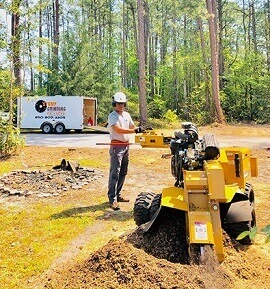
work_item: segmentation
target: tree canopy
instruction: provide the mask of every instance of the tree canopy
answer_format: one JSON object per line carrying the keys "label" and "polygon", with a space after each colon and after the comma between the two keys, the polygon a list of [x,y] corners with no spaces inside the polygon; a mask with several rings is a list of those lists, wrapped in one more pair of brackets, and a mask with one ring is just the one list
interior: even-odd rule
{"label": "tree canopy", "polygon": [[[270,31],[270,0],[194,0],[188,1],[180,0],[126,0],[120,1],[114,0],[8,0],[1,4],[0,41],[0,49],[2,57],[0,65],[1,80],[0,84],[1,98],[0,110],[6,109],[9,101],[5,101],[10,94],[5,91],[11,87],[8,82],[12,81],[15,88],[19,87],[18,92],[11,95],[83,95],[98,98],[98,116],[100,121],[105,121],[110,108],[111,98],[115,91],[122,90],[128,95],[132,116],[139,121],[144,122],[154,119],[162,119],[172,112],[179,120],[192,121],[201,124],[217,121],[217,105],[220,105],[221,111],[227,121],[241,121],[267,123],[270,116],[269,109]],[[213,58],[216,54],[217,66],[213,67]],[[213,24],[211,32],[209,18]],[[13,72],[7,78],[7,71]],[[218,89],[217,99],[214,92]],[[217,76],[213,75],[216,68]],[[215,38],[210,38],[214,32]],[[215,77],[218,82],[212,82]]]}

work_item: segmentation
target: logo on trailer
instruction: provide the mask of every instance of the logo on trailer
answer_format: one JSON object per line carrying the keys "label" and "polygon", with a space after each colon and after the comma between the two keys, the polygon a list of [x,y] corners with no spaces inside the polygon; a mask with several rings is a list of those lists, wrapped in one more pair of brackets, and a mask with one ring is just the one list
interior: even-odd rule
{"label": "logo on trailer", "polygon": [[46,110],[47,106],[46,102],[44,100],[40,100],[36,102],[35,107],[36,111],[40,113],[44,112]]}

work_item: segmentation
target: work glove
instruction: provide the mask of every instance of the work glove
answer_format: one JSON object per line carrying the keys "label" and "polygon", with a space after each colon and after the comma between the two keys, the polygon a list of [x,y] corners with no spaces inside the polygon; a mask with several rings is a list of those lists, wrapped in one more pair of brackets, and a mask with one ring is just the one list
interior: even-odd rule
{"label": "work glove", "polygon": [[137,135],[137,133],[141,133],[145,132],[145,129],[143,127],[138,127],[134,130]]}

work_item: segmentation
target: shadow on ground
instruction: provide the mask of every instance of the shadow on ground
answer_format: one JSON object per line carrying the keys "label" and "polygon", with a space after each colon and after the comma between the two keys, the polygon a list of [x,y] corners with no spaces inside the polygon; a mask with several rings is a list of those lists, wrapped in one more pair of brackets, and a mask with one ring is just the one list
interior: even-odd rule
{"label": "shadow on ground", "polygon": [[97,217],[96,219],[99,220],[109,220],[107,219],[118,221],[126,221],[132,219],[133,219],[133,211],[113,211],[109,208],[108,210],[109,204],[108,202],[104,202],[104,203],[97,205],[82,207],[77,207],[71,208],[55,214],[51,215],[51,219],[73,218],[81,217],[80,214],[83,214],[89,212],[103,211],[102,215]]}

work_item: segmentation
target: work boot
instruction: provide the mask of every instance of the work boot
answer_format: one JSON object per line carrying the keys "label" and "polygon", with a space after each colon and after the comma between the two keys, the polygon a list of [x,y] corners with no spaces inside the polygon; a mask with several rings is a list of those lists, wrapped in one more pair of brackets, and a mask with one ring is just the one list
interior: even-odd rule
{"label": "work boot", "polygon": [[129,202],[130,200],[121,196],[117,198],[118,202]]}
{"label": "work boot", "polygon": [[118,202],[114,202],[110,204],[110,206],[114,211],[119,210],[120,210],[120,208]]}

